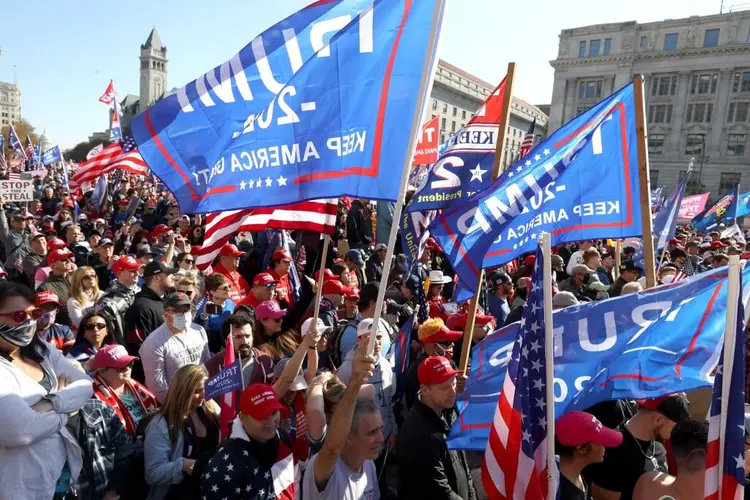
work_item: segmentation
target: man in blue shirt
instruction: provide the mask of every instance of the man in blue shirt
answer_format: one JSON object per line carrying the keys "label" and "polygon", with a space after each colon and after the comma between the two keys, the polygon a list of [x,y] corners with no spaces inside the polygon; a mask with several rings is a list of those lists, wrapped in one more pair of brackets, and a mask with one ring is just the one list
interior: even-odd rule
{"label": "man in blue shirt", "polygon": [[514,287],[511,278],[505,273],[501,271],[493,271],[490,276],[490,281],[491,293],[487,295],[488,304],[488,308],[491,315],[495,317],[498,325],[503,325],[510,311],[508,300],[513,296]]}

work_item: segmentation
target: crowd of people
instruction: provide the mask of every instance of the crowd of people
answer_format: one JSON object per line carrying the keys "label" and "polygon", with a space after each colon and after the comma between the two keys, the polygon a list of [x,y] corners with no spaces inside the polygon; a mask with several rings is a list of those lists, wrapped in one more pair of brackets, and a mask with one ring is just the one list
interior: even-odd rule
{"label": "crowd of people", "polygon": [[[454,303],[454,273],[435,241],[430,238],[412,270],[397,243],[392,262],[385,262],[393,205],[352,199],[340,202],[337,232],[325,256],[319,234],[291,231],[288,247],[278,245],[277,230],[233,235],[206,271],[195,266],[205,234],[204,217],[181,214],[172,194],[150,182],[122,177],[103,209],[93,207],[90,194],[72,193],[51,178],[36,180],[37,200],[25,206],[8,205],[0,196],[0,397],[0,499],[336,499],[486,499],[480,476],[482,454],[449,449],[445,440],[457,415],[457,392],[465,378],[456,367],[468,318],[468,303]],[[559,457],[560,499],[702,498],[708,423],[690,410],[687,395],[677,394],[655,400],[605,402],[585,412],[568,412],[557,420],[554,447]],[[645,286],[635,247],[624,247],[620,256],[603,241],[588,241],[556,247],[552,260],[555,309],[640,291]],[[534,267],[533,255],[488,273],[471,341],[474,345],[500,327],[520,320]],[[660,257],[659,284],[728,264],[728,255],[750,256],[741,238],[721,238],[720,232],[702,235],[681,227]],[[230,344],[240,362],[244,389],[234,394],[235,410],[205,396],[205,382],[225,369],[225,349]],[[415,323],[408,368],[399,384],[394,363],[396,335],[407,322]],[[387,287],[380,322],[374,325],[379,287]],[[317,292],[321,296],[317,321],[314,312]],[[746,424],[746,449],[750,449],[750,424]],[[374,350],[368,354],[369,336],[374,335]]]}

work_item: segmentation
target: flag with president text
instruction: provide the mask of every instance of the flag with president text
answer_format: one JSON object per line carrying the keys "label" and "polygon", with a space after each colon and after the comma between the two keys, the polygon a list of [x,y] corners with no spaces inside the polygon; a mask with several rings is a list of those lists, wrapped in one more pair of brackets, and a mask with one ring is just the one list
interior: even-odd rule
{"label": "flag with president text", "polygon": [[[550,233],[553,246],[568,242],[606,238],[622,238],[642,235],[637,145],[633,84],[629,84],[610,97],[573,119],[535,147],[528,155],[508,168],[488,189],[463,203],[457,203],[444,211],[431,225],[429,229],[459,276],[461,290],[475,290],[480,270],[501,265],[534,250],[537,238],[543,230]],[[468,299],[465,292],[457,301]]]}
{"label": "flag with president text", "polygon": [[436,64],[435,50],[442,23],[445,0],[318,0],[260,34],[232,58],[153,105],[132,121],[132,131],[145,161],[174,194],[183,213],[202,213],[253,207],[282,205],[306,200],[351,196],[381,200],[396,200],[403,168],[411,163],[410,141],[419,134],[419,122]]}

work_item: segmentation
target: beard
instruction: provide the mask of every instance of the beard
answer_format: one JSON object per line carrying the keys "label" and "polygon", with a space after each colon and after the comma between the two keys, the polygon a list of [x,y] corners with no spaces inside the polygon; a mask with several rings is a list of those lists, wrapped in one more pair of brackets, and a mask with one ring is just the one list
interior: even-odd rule
{"label": "beard", "polygon": [[252,352],[252,347],[248,345],[241,345],[237,350],[237,354],[243,358],[247,358],[251,356]]}

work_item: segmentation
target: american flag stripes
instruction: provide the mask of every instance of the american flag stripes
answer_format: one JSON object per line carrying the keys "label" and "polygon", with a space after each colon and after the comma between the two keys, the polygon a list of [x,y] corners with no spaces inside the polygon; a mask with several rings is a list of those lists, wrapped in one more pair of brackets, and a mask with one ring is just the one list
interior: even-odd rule
{"label": "american flag stripes", "polygon": [[238,232],[251,231],[263,231],[269,228],[293,230],[305,230],[321,233],[333,234],[335,232],[338,203],[337,199],[324,199],[304,202],[279,207],[237,210],[211,213],[207,216],[203,246],[196,258],[196,266],[201,270],[205,270],[213,261],[222,247]]}
{"label": "american flag stripes", "polygon": [[1,132],[0,135],[0,169],[4,170],[7,169],[7,165],[5,157],[4,137]]}
{"label": "american flag stripes", "polygon": [[531,125],[523,139],[520,146],[519,153],[519,159],[527,155],[532,148],[534,144],[534,138],[536,119],[534,119]]}
{"label": "american flag stripes", "polygon": [[85,182],[93,182],[100,176],[111,172],[117,169],[125,170],[132,174],[143,176],[147,176],[150,170],[141,156],[132,137],[128,137],[120,141],[116,142],[102,149],[102,151],[85,162],[81,166],[70,181],[70,188],[76,190]]}
{"label": "american flag stripes", "polygon": [[8,180],[22,180],[21,177],[21,173],[19,172],[9,172],[8,175]]}
{"label": "american flag stripes", "polygon": [[[709,432],[706,457],[705,500],[740,500],[744,498],[745,471],[744,466],[744,436],[745,432],[744,417],[745,355],[744,314],[742,300],[742,276],[738,271],[739,279],[736,326],[733,330],[727,325],[726,333],[734,336],[734,345],[730,344],[731,363],[727,363],[724,354],[726,350],[722,352],[714,382],[709,421]],[[722,406],[722,387],[726,376],[730,379],[727,402]],[[730,273],[733,271],[730,262]]]}
{"label": "american flag stripes", "polygon": [[26,142],[24,152],[27,158],[28,159],[32,159],[33,161],[34,155],[34,146],[29,135],[27,135],[26,140]]}
{"label": "american flag stripes", "polygon": [[547,441],[546,385],[547,379],[545,367],[544,286],[549,286],[549,277],[544,276],[544,256],[540,246],[536,254],[536,261],[532,281],[520,324],[521,330],[515,343],[499,398],[482,466],[482,481],[490,499],[525,499],[542,500],[547,498],[548,481],[547,476]]}

